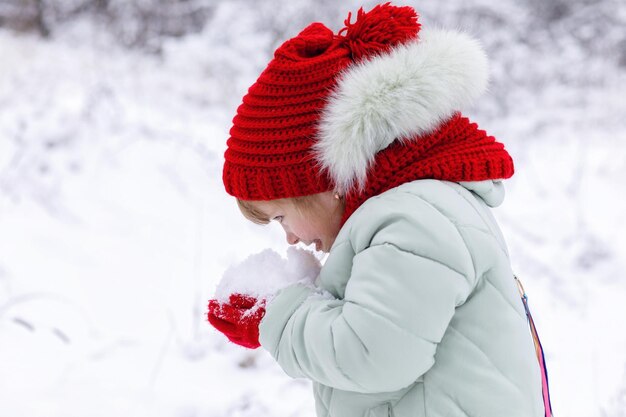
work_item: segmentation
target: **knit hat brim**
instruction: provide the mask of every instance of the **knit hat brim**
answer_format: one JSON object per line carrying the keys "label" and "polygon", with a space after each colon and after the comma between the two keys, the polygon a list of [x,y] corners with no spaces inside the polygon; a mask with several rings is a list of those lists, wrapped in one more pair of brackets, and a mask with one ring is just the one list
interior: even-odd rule
{"label": "knit hat brim", "polygon": [[320,121],[317,141],[314,146],[315,156],[322,169],[327,171],[337,191],[343,194],[365,185],[368,170],[378,152],[387,147],[395,140],[412,140],[432,132],[442,123],[448,120],[457,112],[477,99],[486,89],[488,81],[488,67],[486,54],[478,42],[467,35],[459,32],[421,29],[418,40],[397,46],[388,52],[351,66],[340,75],[337,85],[329,96]]}

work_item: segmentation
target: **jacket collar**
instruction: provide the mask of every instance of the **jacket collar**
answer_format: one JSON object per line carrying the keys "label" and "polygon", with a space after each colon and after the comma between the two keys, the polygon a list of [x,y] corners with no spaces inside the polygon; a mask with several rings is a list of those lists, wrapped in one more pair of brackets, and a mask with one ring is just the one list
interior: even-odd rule
{"label": "jacket collar", "polygon": [[505,190],[503,180],[499,179],[489,179],[491,180],[475,181],[462,181],[458,182],[463,187],[476,194],[490,207],[497,207],[502,204],[505,196]]}

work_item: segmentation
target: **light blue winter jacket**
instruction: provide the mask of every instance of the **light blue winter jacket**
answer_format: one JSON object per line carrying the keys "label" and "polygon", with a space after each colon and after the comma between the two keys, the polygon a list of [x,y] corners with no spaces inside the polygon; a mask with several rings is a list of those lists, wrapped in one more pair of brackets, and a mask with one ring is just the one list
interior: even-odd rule
{"label": "light blue winter jacket", "polygon": [[351,216],[342,228],[321,271],[317,284],[332,294],[334,300],[317,295],[311,289],[297,285],[282,290],[269,306],[260,326],[260,342],[274,357],[288,375],[313,380],[317,415],[327,417],[544,417],[539,367],[523,306],[515,284],[505,241],[489,208],[499,206],[505,197],[502,181],[456,183],[436,180],[418,180],[400,186],[368,200]]}

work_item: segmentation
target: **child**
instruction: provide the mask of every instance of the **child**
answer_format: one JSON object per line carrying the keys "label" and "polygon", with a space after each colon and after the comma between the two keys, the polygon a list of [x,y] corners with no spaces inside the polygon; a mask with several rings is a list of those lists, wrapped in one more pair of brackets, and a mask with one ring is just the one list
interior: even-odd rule
{"label": "child", "polygon": [[314,284],[333,297],[318,297],[310,286],[295,284],[282,289],[268,301],[234,293],[227,302],[210,301],[208,320],[237,344],[252,348],[264,346],[290,376],[312,379],[318,416],[423,416],[544,417],[541,374],[523,306],[518,295],[505,242],[490,209],[503,203],[503,180],[514,175],[513,162],[503,145],[458,112],[478,98],[487,86],[487,58],[477,42],[457,32],[421,29],[414,9],[383,4],[365,13],[360,9],[354,23],[349,14],[345,27],[336,35],[321,23],[314,23],[278,48],[269,64],[245,96],[233,122],[222,176],[227,192],[236,197],[244,216],[260,224],[276,219],[284,228],[289,245],[300,242],[330,253]]}

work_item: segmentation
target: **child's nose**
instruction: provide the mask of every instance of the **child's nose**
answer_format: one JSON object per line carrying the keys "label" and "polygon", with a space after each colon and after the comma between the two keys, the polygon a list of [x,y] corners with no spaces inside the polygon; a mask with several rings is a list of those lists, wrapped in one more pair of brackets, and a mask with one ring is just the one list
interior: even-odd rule
{"label": "child's nose", "polygon": [[286,237],[288,244],[293,245],[297,244],[299,242],[299,238],[294,234],[290,232],[286,232]]}

